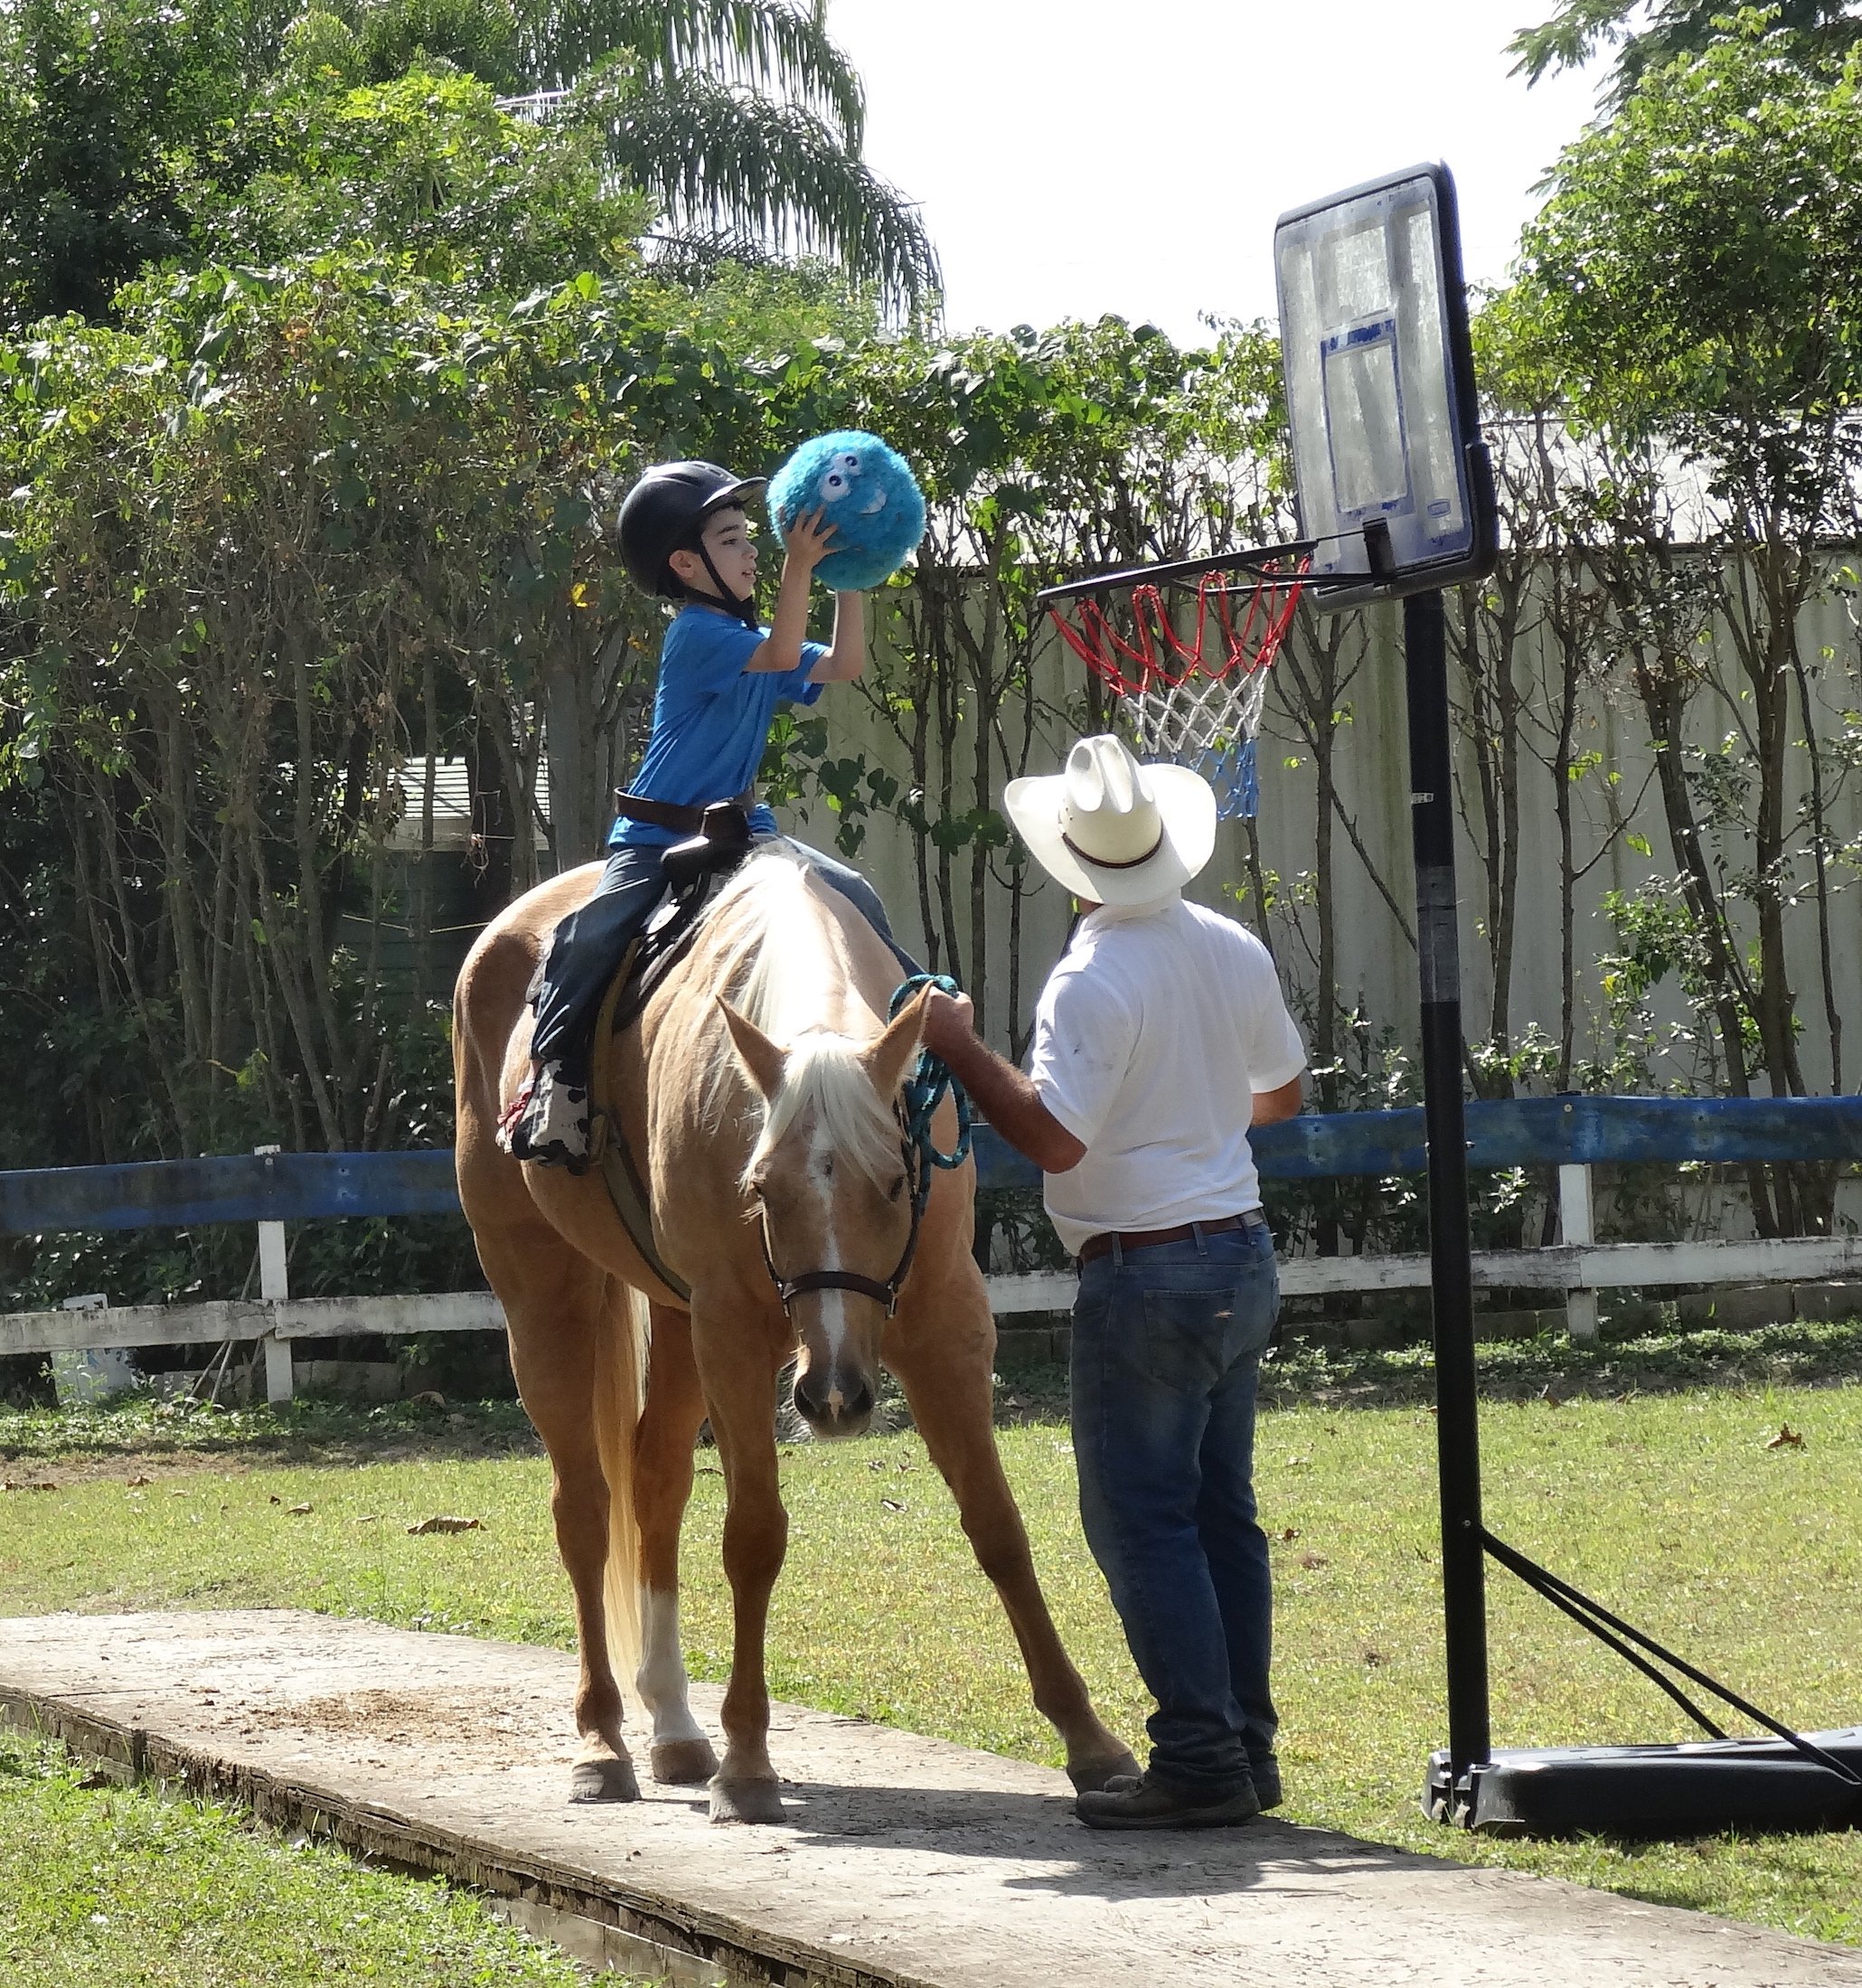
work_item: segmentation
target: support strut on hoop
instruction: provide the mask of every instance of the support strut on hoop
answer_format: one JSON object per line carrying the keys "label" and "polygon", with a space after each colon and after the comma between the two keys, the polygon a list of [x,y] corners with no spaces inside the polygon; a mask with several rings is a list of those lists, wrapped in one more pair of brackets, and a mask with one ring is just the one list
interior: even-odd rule
{"label": "support strut on hoop", "polygon": [[[1458,1772],[1446,1748],[1431,1756],[1424,1812],[1491,1834],[1549,1836],[1586,1833],[1603,1826],[1617,1836],[1670,1838],[1716,1830],[1830,1830],[1862,1826],[1862,1726],[1804,1735],[1775,1719],[1569,1583],[1481,1528],[1483,1551],[1659,1687],[1707,1738],[1680,1744],[1486,1749],[1488,1756]],[[1660,1665],[1765,1729],[1773,1738],[1732,1738]]]}

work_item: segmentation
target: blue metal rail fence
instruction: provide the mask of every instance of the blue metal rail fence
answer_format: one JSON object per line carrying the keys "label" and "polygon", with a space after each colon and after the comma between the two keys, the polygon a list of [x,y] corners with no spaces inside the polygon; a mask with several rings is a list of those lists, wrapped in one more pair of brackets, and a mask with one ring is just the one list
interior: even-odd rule
{"label": "blue metal rail fence", "polygon": [[[241,1154],[162,1162],[0,1173],[0,1235],[241,1222],[458,1213],[450,1148],[389,1152]],[[1470,1166],[1478,1169],[1627,1163],[1862,1162],[1862,1097],[1771,1099],[1686,1099],[1585,1095],[1471,1103],[1466,1109]],[[1425,1166],[1423,1112],[1413,1110],[1305,1116],[1256,1131],[1252,1141],[1263,1176],[1287,1179],[1422,1173]],[[975,1145],[981,1182],[986,1187],[1036,1184],[1037,1170],[983,1126]]]}

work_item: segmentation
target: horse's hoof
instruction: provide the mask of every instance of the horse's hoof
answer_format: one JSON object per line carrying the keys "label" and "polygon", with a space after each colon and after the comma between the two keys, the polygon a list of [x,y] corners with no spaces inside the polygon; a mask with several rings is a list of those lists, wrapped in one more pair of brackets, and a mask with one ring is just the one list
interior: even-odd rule
{"label": "horse's hoof", "polygon": [[709,1782],[717,1775],[719,1764],[710,1740],[701,1738],[653,1743],[651,1749],[651,1768],[654,1781],[666,1785],[692,1785]]}
{"label": "horse's hoof", "polygon": [[1067,1771],[1077,1793],[1103,1791],[1111,1778],[1122,1776],[1140,1776],[1142,1771],[1138,1762],[1130,1750],[1110,1760],[1076,1767],[1069,1764]]}
{"label": "horse's hoof", "polygon": [[628,1802],[640,1800],[640,1790],[634,1767],[627,1757],[602,1757],[576,1761],[571,1770],[569,1800],[574,1803]]}
{"label": "horse's hoof", "polygon": [[777,1784],[773,1780],[740,1780],[727,1782],[720,1777],[711,1780],[710,1793],[710,1821],[714,1823],[780,1824],[786,1819]]}

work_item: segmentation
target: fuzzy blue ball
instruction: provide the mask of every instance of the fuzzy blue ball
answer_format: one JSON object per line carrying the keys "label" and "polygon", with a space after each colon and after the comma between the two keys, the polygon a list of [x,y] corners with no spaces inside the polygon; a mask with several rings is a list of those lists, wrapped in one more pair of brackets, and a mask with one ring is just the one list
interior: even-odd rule
{"label": "fuzzy blue ball", "polygon": [[865,431],[846,430],[814,438],[796,449],[770,479],[766,500],[778,538],[784,542],[795,519],[820,510],[835,529],[832,550],[814,570],[823,583],[836,591],[865,590],[880,585],[900,567],[923,537],[926,519],[925,503],[908,464],[879,438]]}

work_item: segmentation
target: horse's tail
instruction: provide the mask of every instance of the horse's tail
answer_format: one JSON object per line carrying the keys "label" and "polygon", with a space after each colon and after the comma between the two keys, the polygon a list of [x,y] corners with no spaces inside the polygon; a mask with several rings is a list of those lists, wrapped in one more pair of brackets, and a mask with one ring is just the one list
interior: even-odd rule
{"label": "horse's tail", "polygon": [[617,1679],[628,1689],[639,1666],[642,1639],[638,1569],[639,1537],[635,1501],[634,1467],[636,1434],[644,1401],[649,1320],[647,1299],[616,1278],[609,1277],[602,1331],[597,1337],[596,1365],[592,1380],[595,1429],[600,1467],[608,1489],[608,1547],[605,1578],[605,1615],[610,1659]]}

